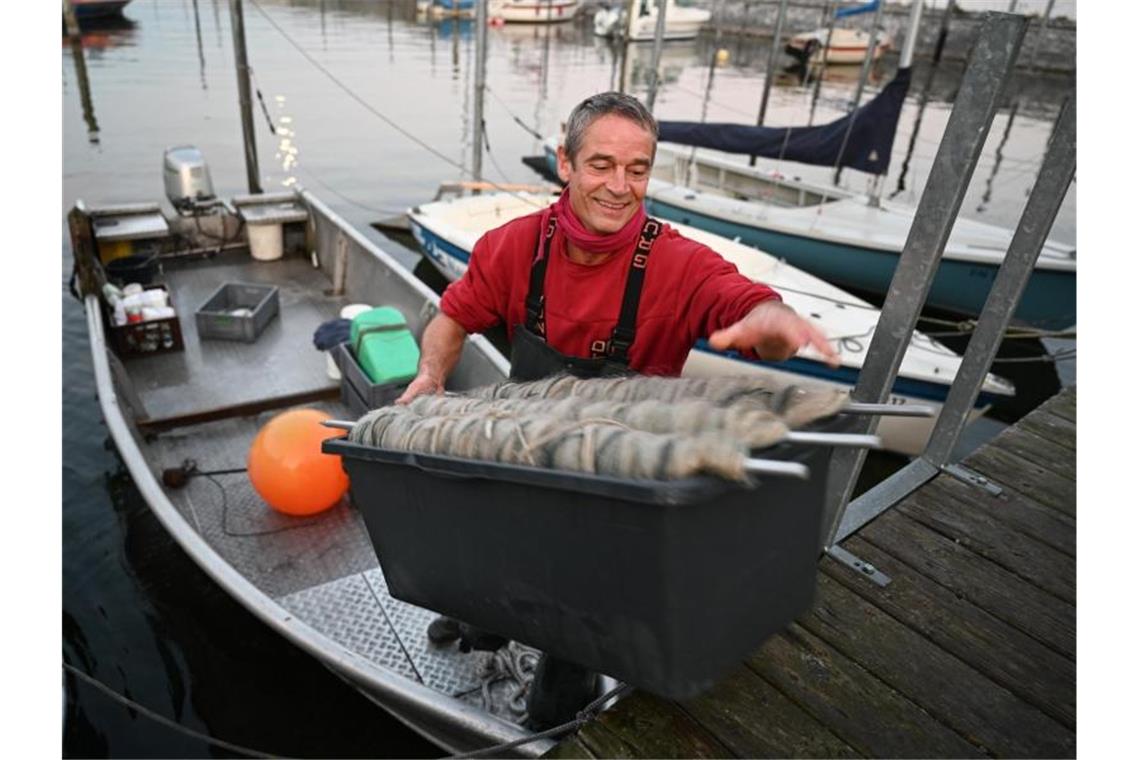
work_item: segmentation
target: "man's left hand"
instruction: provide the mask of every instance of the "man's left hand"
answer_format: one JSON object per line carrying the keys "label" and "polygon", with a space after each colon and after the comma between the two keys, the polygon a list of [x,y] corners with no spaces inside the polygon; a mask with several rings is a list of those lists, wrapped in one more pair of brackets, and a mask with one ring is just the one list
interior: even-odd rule
{"label": "man's left hand", "polygon": [[728,327],[713,333],[708,340],[711,347],[718,350],[753,350],[761,358],[767,360],[782,361],[792,357],[802,348],[810,345],[822,354],[829,366],[838,367],[840,363],[839,355],[821,330],[780,301],[770,300],[759,304],[742,319]]}

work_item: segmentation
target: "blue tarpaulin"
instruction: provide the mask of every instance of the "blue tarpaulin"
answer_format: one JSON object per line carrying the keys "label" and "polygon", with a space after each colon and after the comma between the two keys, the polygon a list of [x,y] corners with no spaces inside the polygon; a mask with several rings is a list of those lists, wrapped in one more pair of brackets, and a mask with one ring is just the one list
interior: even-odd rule
{"label": "blue tarpaulin", "polygon": [[[733,124],[668,121],[659,122],[659,141],[818,165],[847,167],[874,174],[885,174],[889,167],[892,148],[900,112],[909,86],[911,71],[910,67],[898,70],[894,79],[871,100],[850,114],[825,125],[806,127],[770,127]],[[842,161],[837,160],[848,127],[853,121]]]}
{"label": "blue tarpaulin", "polygon": [[874,1],[861,6],[841,8],[836,11],[835,16],[837,19],[865,13],[873,11],[877,9],[879,5],[879,0],[872,0]]}

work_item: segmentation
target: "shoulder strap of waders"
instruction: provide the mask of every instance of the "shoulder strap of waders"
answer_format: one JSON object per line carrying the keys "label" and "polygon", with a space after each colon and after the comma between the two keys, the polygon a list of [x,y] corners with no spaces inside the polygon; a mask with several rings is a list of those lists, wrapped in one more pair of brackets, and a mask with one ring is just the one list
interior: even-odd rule
{"label": "shoulder strap of waders", "polygon": [[608,348],[608,357],[628,365],[628,352],[635,338],[637,315],[649,256],[654,242],[661,230],[661,222],[652,218],[647,218],[644,223],[632,257],[618,321],[612,333]]}
{"label": "shoulder strap of waders", "polygon": [[532,263],[528,293],[526,299],[526,318],[525,327],[536,335],[545,339],[544,305],[544,284],[546,269],[556,225],[555,217],[552,212],[544,231],[537,240],[534,258]]}

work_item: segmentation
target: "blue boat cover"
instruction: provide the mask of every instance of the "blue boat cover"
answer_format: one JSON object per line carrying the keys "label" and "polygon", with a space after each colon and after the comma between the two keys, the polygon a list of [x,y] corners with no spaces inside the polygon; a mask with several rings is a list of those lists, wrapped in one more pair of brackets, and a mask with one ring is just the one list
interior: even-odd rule
{"label": "blue boat cover", "polygon": [[843,18],[865,13],[876,10],[879,4],[879,0],[873,0],[871,2],[861,6],[842,8],[838,9],[835,13],[835,19]]}
{"label": "blue boat cover", "polygon": [[[899,116],[910,83],[911,71],[910,67],[899,69],[895,77],[871,100],[851,113],[825,125],[805,127],[770,127],[733,124],[668,121],[659,121],[659,137],[660,141],[817,165],[842,166],[874,174],[885,174],[888,169]],[[842,161],[836,162],[849,126],[853,122]]]}

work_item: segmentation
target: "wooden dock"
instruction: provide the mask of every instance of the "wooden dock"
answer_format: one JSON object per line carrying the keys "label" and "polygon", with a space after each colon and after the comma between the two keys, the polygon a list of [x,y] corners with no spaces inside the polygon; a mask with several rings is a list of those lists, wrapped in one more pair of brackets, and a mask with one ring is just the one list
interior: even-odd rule
{"label": "wooden dock", "polygon": [[637,692],[558,745],[549,757],[1074,757],[1076,752],[1076,518],[1075,451],[1076,389],[1066,389],[963,461],[1002,488],[999,497],[942,474],[842,543],[845,548],[888,574],[893,581],[883,589],[829,558],[821,561],[815,607],[783,633],[773,637],[715,688],[693,701],[671,702]]}

